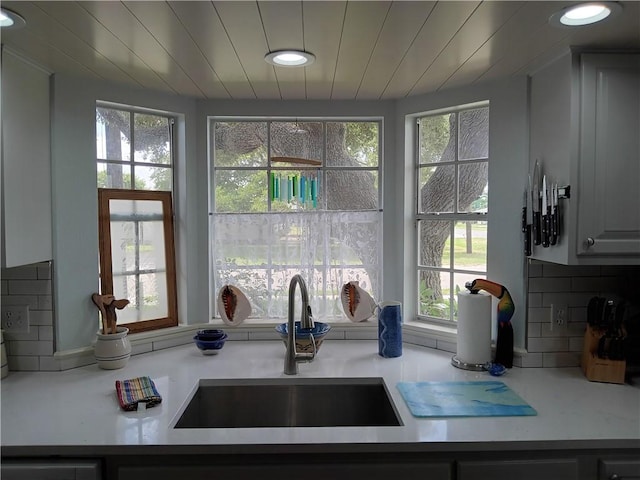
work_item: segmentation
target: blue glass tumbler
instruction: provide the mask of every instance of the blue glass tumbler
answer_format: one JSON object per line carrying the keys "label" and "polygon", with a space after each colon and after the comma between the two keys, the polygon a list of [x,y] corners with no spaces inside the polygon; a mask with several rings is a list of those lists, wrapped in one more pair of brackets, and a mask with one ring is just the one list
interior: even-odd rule
{"label": "blue glass tumbler", "polygon": [[402,356],[402,304],[399,302],[385,302],[380,305],[378,317],[378,325],[379,355],[385,358],[392,358]]}

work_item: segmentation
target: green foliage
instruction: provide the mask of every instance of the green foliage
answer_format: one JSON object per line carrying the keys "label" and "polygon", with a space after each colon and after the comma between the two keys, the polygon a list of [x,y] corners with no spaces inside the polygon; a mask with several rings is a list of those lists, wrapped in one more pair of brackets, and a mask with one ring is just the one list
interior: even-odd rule
{"label": "green foliage", "polygon": [[454,321],[457,317],[458,306],[456,299],[461,287],[455,285],[455,295],[450,295],[448,289],[444,290],[442,298],[436,298],[435,293],[432,288],[428,288],[424,280],[420,280],[419,293],[419,313],[431,317],[449,320],[451,308],[453,308],[453,315]]}
{"label": "green foliage", "polygon": [[438,115],[423,117],[419,119],[420,124],[419,133],[420,163],[424,163],[439,162],[446,147],[449,141],[450,135],[450,128],[449,117],[456,114],[446,114],[444,115]]}
{"label": "green foliage", "polygon": [[378,123],[372,122],[349,122],[345,124],[345,148],[349,156],[356,159],[360,165],[374,167],[378,165],[379,151],[378,153],[379,141]]}

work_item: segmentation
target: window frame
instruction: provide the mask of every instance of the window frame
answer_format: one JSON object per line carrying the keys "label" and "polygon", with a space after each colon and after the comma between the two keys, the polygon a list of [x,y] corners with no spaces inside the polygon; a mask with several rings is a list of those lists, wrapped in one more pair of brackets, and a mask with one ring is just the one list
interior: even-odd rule
{"label": "window frame", "polygon": [[[459,114],[466,111],[482,108],[491,108],[488,100],[471,104],[461,105],[424,112],[414,116],[415,123],[414,138],[414,167],[415,177],[414,218],[415,278],[415,297],[416,321],[426,326],[457,328],[457,322],[454,308],[450,307],[448,319],[427,315],[421,313],[420,276],[421,271],[432,271],[449,274],[449,295],[450,305],[455,302],[454,279],[457,274],[470,274],[482,278],[486,278],[488,269],[488,256],[484,270],[471,270],[456,268],[454,254],[455,246],[453,242],[456,222],[481,221],[487,226],[487,240],[489,230],[488,211],[482,212],[458,212],[458,175],[460,166],[475,163],[490,163],[490,151],[486,158],[459,159],[460,143],[460,127]],[[454,113],[457,115],[456,122],[456,146],[454,159],[444,162],[421,162],[420,141],[420,120],[423,118]],[[455,170],[455,186],[453,196],[453,212],[421,212],[420,202],[421,198],[421,169],[432,166],[453,166]],[[421,265],[420,248],[421,244],[420,231],[420,223],[429,220],[444,221],[449,222],[449,233],[451,241],[449,247],[450,263],[449,267],[437,266],[427,266]],[[487,177],[487,187],[490,182]]]}
{"label": "window frame", "polygon": [[[165,250],[164,254],[166,270],[167,306],[167,317],[124,323],[131,333],[134,333],[171,327],[178,325],[176,272],[172,200],[172,192],[122,189],[100,189],[98,191],[99,227],[99,252],[101,293],[113,293],[113,278],[111,240],[111,225],[110,200],[135,200],[158,201],[162,203],[164,240]],[[131,272],[136,275],[141,272]]]}
{"label": "window frame", "polygon": [[[209,216],[211,220],[217,215],[241,215],[245,213],[256,215],[288,214],[295,215],[296,211],[286,212],[272,210],[271,185],[267,188],[267,209],[263,212],[216,212],[215,195],[216,171],[263,171],[268,182],[271,172],[291,170],[322,170],[322,208],[319,204],[317,209],[302,211],[306,213],[317,211],[338,214],[349,210],[327,210],[326,179],[326,172],[363,171],[374,172],[377,176],[377,208],[361,211],[382,213],[384,200],[383,175],[384,153],[384,118],[367,116],[345,117],[324,116],[320,117],[294,117],[258,116],[254,117],[238,116],[209,116],[207,120],[209,181]],[[264,122],[268,124],[266,133],[267,161],[264,166],[215,166],[215,143],[214,126],[216,122]],[[280,122],[297,123],[314,122],[323,124],[323,133],[322,166],[300,165],[289,167],[270,162],[271,138],[271,124]],[[376,166],[344,166],[327,164],[327,125],[331,123],[377,123],[377,138],[378,160]],[[217,305],[217,294],[221,285],[217,285],[215,279],[215,267],[216,257],[213,251],[213,222],[209,223],[210,272],[210,316],[213,321],[220,320]],[[382,296],[383,243],[384,233],[381,217],[379,236],[379,291]],[[253,320],[255,325],[265,325],[264,318],[250,317],[248,323]],[[348,323],[348,318],[332,317],[326,321],[334,322],[343,320]],[[325,259],[324,268],[336,267]]]}

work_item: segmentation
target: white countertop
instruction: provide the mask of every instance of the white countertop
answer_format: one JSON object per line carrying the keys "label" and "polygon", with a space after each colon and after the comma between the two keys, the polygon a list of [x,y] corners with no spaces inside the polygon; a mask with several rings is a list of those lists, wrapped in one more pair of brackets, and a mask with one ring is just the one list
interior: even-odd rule
{"label": "white countertop", "polygon": [[[279,341],[228,341],[219,355],[205,356],[192,344],[132,357],[126,367],[119,370],[101,370],[95,365],[59,372],[13,372],[1,382],[1,436],[3,453],[21,448],[80,446],[105,447],[140,446],[241,446],[266,449],[278,445],[333,445],[337,448],[352,448],[356,444],[364,448],[381,443],[409,450],[427,447],[445,449],[480,443],[486,448],[492,442],[522,442],[530,448],[529,442],[561,442],[565,449],[574,442],[608,446],[621,445],[640,448],[640,387],[588,382],[579,368],[510,369],[503,377],[495,378],[486,373],[461,370],[450,365],[451,353],[405,344],[402,358],[386,359],[377,355],[377,341],[325,341],[314,362],[299,364],[299,377],[383,377],[404,424],[397,427],[338,427],[206,429],[172,429],[173,425],[200,380],[206,378],[283,378],[284,345]],[[399,381],[501,380],[538,411],[538,416],[416,419],[412,416],[396,387]],[[141,412],[125,412],[120,409],[115,394],[115,381],[147,375],[153,379],[163,399],[160,405]]]}

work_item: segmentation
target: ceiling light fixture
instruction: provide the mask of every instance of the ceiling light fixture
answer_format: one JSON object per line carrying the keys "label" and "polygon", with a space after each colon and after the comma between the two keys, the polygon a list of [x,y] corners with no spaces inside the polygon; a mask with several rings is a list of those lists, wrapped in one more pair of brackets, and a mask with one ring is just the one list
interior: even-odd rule
{"label": "ceiling light fixture", "polygon": [[269,53],[265,56],[265,61],[275,66],[294,67],[308,66],[315,61],[315,57],[312,53],[296,50],[282,50]]}
{"label": "ceiling light fixture", "polygon": [[0,28],[10,28],[14,29],[23,27],[27,24],[24,18],[17,13],[3,7],[0,10]]}
{"label": "ceiling light fixture", "polygon": [[615,16],[622,10],[622,6],[616,2],[590,2],[577,4],[563,9],[555,13],[550,17],[549,21],[553,26],[568,27],[581,26],[596,23]]}

